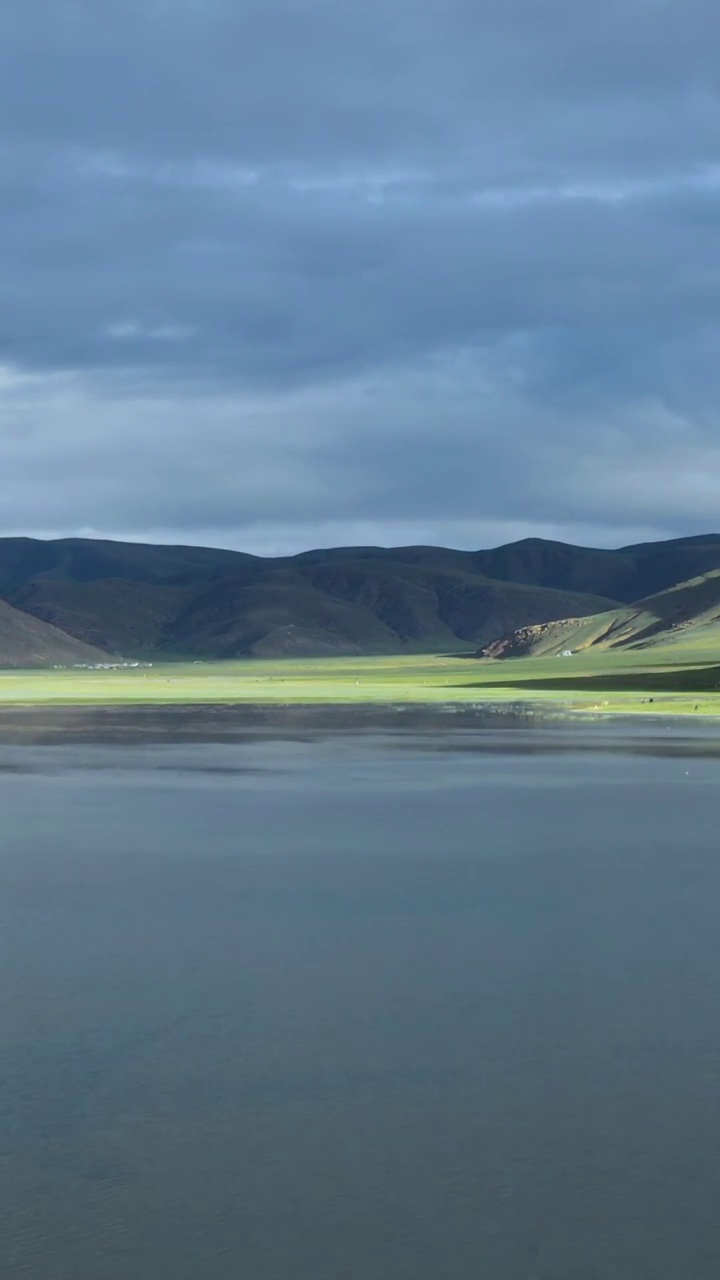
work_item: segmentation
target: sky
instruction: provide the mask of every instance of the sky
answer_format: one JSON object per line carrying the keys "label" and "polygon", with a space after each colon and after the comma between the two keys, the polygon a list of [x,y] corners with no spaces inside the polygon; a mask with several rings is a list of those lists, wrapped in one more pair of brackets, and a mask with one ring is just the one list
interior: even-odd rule
{"label": "sky", "polygon": [[720,5],[711,0],[354,0],[3,0],[0,20],[0,534],[82,535],[213,544],[273,555],[326,545],[434,543],[481,548],[532,535],[602,545],[720,530]]}

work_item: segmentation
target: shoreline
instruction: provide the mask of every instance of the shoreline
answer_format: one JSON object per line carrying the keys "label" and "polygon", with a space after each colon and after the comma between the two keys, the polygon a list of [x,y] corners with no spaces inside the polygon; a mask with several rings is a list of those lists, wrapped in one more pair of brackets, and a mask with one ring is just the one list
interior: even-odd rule
{"label": "shoreline", "polygon": [[539,700],[492,700],[431,702],[415,701],[255,701],[246,700],[195,702],[188,701],[44,702],[0,702],[0,747],[46,738],[50,742],[89,740],[106,735],[123,742],[126,733],[140,741],[155,742],[189,739],[227,741],[234,736],[281,730],[283,736],[317,731],[345,733],[416,730],[479,731],[486,729],[585,727],[614,724],[638,728],[706,727],[712,729],[720,726],[720,708],[712,711],[668,710],[666,706],[638,707],[607,706],[602,708]]}
{"label": "shoreline", "polygon": [[352,700],[336,697],[311,696],[291,698],[213,697],[143,698],[123,697],[94,700],[69,696],[25,699],[0,699],[0,720],[7,713],[34,711],[79,711],[98,712],[153,710],[209,711],[213,709],[271,711],[312,709],[355,713],[362,709],[376,712],[423,711],[429,714],[532,714],[554,719],[620,716],[636,719],[684,719],[720,722],[720,696],[716,706],[676,707],[691,700],[681,692],[650,700],[627,693],[627,704],[612,696],[600,703],[559,697],[551,692],[535,697],[516,698],[509,687],[504,696],[476,698],[439,699],[429,698],[359,698]]}

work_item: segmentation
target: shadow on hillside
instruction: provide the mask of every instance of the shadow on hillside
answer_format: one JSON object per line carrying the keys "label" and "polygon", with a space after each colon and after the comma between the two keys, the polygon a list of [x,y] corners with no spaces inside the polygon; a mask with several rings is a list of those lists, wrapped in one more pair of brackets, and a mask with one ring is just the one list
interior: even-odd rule
{"label": "shadow on hillside", "polygon": [[602,675],[562,677],[556,675],[538,678],[519,678],[508,671],[508,678],[489,681],[480,681],[454,686],[464,688],[507,688],[533,690],[582,691],[640,691],[695,692],[720,690],[720,664],[704,668],[647,672],[625,672]]}

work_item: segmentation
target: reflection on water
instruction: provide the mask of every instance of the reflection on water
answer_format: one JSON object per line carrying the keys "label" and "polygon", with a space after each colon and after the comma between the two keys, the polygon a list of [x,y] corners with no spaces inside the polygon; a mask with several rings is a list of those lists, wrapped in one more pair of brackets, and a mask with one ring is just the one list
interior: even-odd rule
{"label": "reflection on water", "polygon": [[717,1129],[720,1107],[718,760],[714,727],[655,723],[569,725],[518,715],[348,711],[144,708],[112,713],[34,711],[0,716],[0,1195],[1,1275],[26,1280],[305,1280],[641,1280],[709,1280],[717,1274]]}
{"label": "reflection on water", "polygon": [[[255,743],[265,740],[309,742],[324,736],[339,740],[344,736],[390,735],[407,749],[461,750],[516,753],[522,748],[518,734],[524,733],[522,751],[542,753],[564,751],[574,754],[583,749],[663,754],[720,755],[719,723],[709,719],[585,716],[573,719],[567,711],[529,705],[450,704],[433,707],[418,705],[261,705],[245,704],[102,706],[0,706],[0,745],[106,744]],[[14,767],[16,762],[9,759],[3,767]]]}

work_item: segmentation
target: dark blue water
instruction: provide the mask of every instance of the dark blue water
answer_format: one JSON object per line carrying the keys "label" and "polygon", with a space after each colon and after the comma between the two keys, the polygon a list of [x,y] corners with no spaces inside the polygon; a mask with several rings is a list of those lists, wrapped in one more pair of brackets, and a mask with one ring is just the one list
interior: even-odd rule
{"label": "dark blue water", "polygon": [[713,730],[497,727],[454,730],[447,721],[403,732],[254,734],[223,742],[78,741],[0,746],[0,1228],[3,1280],[574,1280],[714,1280],[720,1272],[720,767]]}

